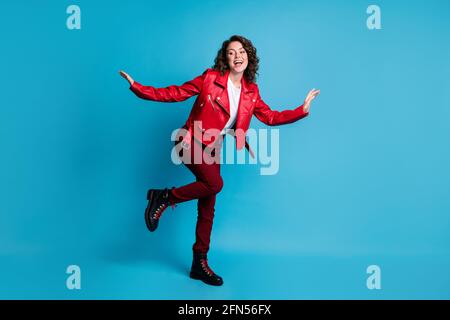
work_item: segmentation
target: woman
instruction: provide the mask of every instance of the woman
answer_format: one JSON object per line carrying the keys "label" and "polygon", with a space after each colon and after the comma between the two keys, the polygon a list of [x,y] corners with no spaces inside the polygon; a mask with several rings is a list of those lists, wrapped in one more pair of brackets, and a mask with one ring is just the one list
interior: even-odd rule
{"label": "woman", "polygon": [[[198,199],[198,215],[196,229],[196,240],[193,246],[193,259],[190,277],[212,285],[223,285],[223,279],[208,266],[207,258],[214,215],[216,195],[222,189],[223,183],[220,173],[220,151],[224,134],[231,133],[235,138],[238,151],[245,146],[253,157],[252,152],[245,138],[245,134],[249,126],[252,114],[264,123],[271,126],[291,123],[308,116],[311,102],[321,91],[313,89],[309,92],[303,104],[293,110],[273,111],[261,98],[256,81],[259,59],[251,41],[242,36],[234,35],[223,43],[216,57],[214,66],[196,78],[179,86],[174,85],[163,88],[142,85],[134,80],[126,73],[121,70],[120,74],[130,82],[130,88],[138,97],[149,100],[165,102],[183,101],[193,96],[198,95],[187,121],[179,133],[179,139],[174,143],[183,162],[196,177],[196,181],[187,185],[170,189],[150,189],[147,193],[148,205],[145,213],[146,223],[151,232],[156,230],[161,215],[168,206],[189,200]],[[200,162],[197,156],[200,153]]]}

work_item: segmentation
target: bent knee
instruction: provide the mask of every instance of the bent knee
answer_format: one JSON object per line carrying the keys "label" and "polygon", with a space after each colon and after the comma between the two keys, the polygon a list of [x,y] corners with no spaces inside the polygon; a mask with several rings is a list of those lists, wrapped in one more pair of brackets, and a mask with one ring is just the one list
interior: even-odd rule
{"label": "bent knee", "polygon": [[222,190],[223,186],[223,180],[221,176],[218,176],[214,178],[214,180],[208,182],[208,189],[212,192],[210,193],[216,194],[220,192]]}

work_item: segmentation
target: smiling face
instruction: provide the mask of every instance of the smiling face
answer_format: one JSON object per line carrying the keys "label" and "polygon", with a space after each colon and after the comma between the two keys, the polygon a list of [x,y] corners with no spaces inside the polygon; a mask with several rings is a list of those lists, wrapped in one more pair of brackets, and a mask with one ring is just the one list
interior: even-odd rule
{"label": "smiling face", "polygon": [[227,59],[228,65],[232,73],[243,73],[248,65],[248,60],[247,53],[242,44],[238,41],[231,41],[227,47],[226,52]]}

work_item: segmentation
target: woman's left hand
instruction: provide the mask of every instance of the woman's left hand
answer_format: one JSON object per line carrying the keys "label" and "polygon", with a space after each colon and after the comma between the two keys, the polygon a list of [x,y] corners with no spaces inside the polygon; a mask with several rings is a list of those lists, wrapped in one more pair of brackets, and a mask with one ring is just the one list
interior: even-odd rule
{"label": "woman's left hand", "polygon": [[304,102],[304,110],[305,112],[309,112],[310,105],[313,100],[320,94],[320,90],[317,90],[313,88],[308,94]]}

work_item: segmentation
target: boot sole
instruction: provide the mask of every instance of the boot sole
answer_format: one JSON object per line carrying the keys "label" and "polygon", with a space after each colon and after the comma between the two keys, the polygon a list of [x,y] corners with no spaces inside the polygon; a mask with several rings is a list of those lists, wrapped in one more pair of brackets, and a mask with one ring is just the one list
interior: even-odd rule
{"label": "boot sole", "polygon": [[151,222],[150,216],[150,212],[153,202],[154,191],[150,190],[147,193],[148,204],[146,209],[145,212],[145,219],[146,225],[148,229],[150,232],[154,232],[156,229]]}
{"label": "boot sole", "polygon": [[190,274],[190,278],[197,280],[199,280],[205,283],[206,284],[214,286],[221,286],[223,285],[223,281],[221,284],[208,282],[206,281],[201,277],[196,274],[191,272]]}

